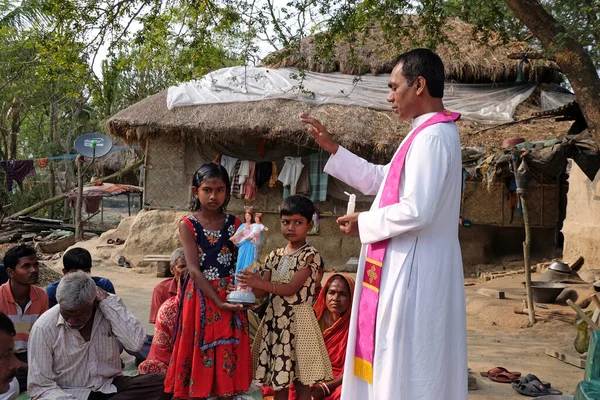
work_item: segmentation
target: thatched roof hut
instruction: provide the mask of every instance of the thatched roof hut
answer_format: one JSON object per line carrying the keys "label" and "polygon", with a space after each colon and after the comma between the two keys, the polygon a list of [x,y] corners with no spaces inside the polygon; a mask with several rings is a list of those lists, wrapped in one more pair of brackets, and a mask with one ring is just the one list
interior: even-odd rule
{"label": "thatched roof hut", "polygon": [[[291,149],[316,148],[315,144],[306,133],[306,127],[298,121],[297,115],[301,112],[309,112],[329,127],[334,138],[345,147],[370,159],[379,160],[389,159],[401,140],[411,130],[407,122],[400,122],[394,113],[354,106],[330,105],[315,106],[290,100],[272,99],[256,102],[201,105],[175,108],[169,112],[166,106],[166,90],[147,98],[118,113],[104,124],[108,132],[131,143],[144,143],[146,139],[169,135],[190,138],[208,144],[217,143],[223,148],[236,148],[263,138],[268,143],[277,143],[277,147],[287,147]],[[505,138],[517,135],[527,140],[539,140],[565,135],[571,122],[555,122],[553,117],[543,117],[520,124],[511,124],[494,128],[472,121],[462,120],[458,122],[463,146],[499,147]],[[516,118],[524,118],[539,110],[532,100],[521,104],[516,111]]]}
{"label": "thatched roof hut", "polygon": [[[516,81],[522,53],[527,54],[532,58],[523,64],[523,80],[549,83],[561,81],[560,70],[556,62],[539,57],[539,49],[533,48],[526,42],[510,42],[504,45],[496,34],[486,44],[473,39],[473,25],[456,18],[450,18],[445,21],[442,33],[448,37],[449,42],[440,44],[434,51],[444,60],[446,79],[465,83],[510,82]],[[367,33],[357,34],[352,46],[345,39],[337,40],[333,46],[331,55],[319,51],[318,36],[310,36],[301,41],[297,48],[280,50],[269,55],[263,61],[265,65],[275,68],[284,67],[303,68],[320,73],[339,72],[351,75],[390,73],[394,66],[391,61],[399,54],[415,47],[415,43],[423,42],[425,34],[414,17],[406,16],[406,26],[400,28],[408,29],[412,26],[416,26],[409,36],[400,40],[388,37],[375,23]]]}

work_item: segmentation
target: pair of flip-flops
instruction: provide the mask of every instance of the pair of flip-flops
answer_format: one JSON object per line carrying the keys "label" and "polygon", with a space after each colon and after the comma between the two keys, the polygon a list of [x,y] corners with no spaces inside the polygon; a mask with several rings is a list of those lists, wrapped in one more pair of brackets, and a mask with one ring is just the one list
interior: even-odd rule
{"label": "pair of flip-flops", "polygon": [[480,372],[480,376],[487,377],[494,382],[503,383],[511,383],[518,380],[521,376],[521,372],[509,372],[506,368],[500,367],[496,367],[486,372]]}
{"label": "pair of flip-flops", "polygon": [[551,384],[549,382],[545,382],[541,381],[538,377],[532,374],[529,374],[524,377],[516,381],[512,382],[512,387],[518,392],[523,395],[531,397],[537,397],[547,395],[562,395],[561,391],[551,388]]}
{"label": "pair of flip-flops", "polygon": [[110,239],[107,240],[107,244],[114,244],[121,245],[125,243],[126,242],[122,239],[118,238],[116,240]]}

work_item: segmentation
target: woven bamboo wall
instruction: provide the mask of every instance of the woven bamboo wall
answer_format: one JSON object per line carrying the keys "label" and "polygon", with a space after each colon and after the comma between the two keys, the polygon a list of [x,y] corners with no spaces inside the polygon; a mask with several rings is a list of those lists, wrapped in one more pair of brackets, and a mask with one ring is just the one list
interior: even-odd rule
{"label": "woven bamboo wall", "polygon": [[145,201],[151,208],[164,208],[187,209],[189,206],[189,189],[191,182],[186,180],[186,175],[182,172],[185,170],[184,143],[181,137],[173,135],[163,135],[155,139],[149,139],[147,145],[146,168],[145,195]]}
{"label": "woven bamboo wall", "polygon": [[[463,197],[461,216],[465,219],[469,219],[474,224],[505,226],[523,226],[523,219],[515,208],[511,223],[511,201],[503,184],[493,184],[488,191],[486,183],[467,181]],[[532,227],[554,228],[559,215],[559,201],[558,184],[546,184],[542,185],[532,184],[526,198],[527,200],[530,223]]]}

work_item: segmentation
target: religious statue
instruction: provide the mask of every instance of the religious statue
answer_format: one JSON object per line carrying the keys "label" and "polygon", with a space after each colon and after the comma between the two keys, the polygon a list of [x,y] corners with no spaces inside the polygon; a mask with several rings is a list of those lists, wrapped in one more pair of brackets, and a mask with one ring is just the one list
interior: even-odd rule
{"label": "religious statue", "polygon": [[[238,248],[238,252],[235,275],[239,274],[244,270],[248,268],[254,270],[258,261],[258,249],[262,242],[262,232],[269,230],[261,222],[262,213],[254,213],[253,206],[245,207],[244,221],[235,233],[230,239]],[[236,290],[230,293],[226,300],[231,303],[254,304],[255,297],[251,289],[238,283],[236,278]]]}

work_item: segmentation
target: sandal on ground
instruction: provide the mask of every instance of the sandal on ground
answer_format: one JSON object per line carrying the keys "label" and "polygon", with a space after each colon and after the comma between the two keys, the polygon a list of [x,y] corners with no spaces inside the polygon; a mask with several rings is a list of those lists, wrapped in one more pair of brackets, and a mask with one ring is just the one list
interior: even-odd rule
{"label": "sandal on ground", "polygon": [[533,397],[537,397],[545,395],[562,395],[561,391],[547,387],[538,380],[532,380],[528,382],[523,382],[521,380],[512,383],[512,387],[519,393],[526,396]]}
{"label": "sandal on ground", "polygon": [[536,376],[532,374],[528,374],[524,377],[520,378],[520,382],[523,383],[527,383],[536,380],[542,383],[542,385],[546,387],[546,388],[550,388],[551,387],[551,383],[543,381]]}
{"label": "sandal on ground", "polygon": [[115,242],[117,245],[121,245],[125,243],[125,240],[118,238],[115,241]]}
{"label": "sandal on ground", "polygon": [[116,242],[112,239],[108,239],[106,243],[109,244],[113,244]]}
{"label": "sandal on ground", "polygon": [[484,377],[490,377],[496,376],[499,374],[504,373],[516,376],[517,378],[521,376],[521,372],[512,372],[503,367],[496,367],[486,372],[480,372],[480,375]]}
{"label": "sandal on ground", "polygon": [[512,374],[503,372],[496,375],[488,375],[489,379],[495,382],[502,383],[511,383],[519,380],[519,376]]}

